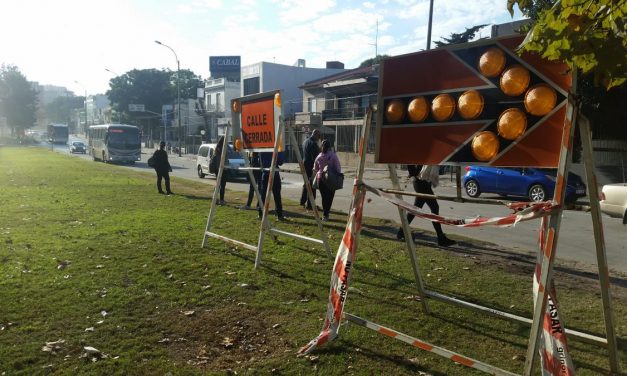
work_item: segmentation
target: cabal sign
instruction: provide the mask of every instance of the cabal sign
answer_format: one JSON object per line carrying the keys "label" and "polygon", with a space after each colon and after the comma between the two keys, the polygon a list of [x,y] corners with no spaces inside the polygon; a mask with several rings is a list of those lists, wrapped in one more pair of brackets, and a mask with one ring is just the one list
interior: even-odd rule
{"label": "cabal sign", "polygon": [[280,113],[280,107],[275,106],[275,94],[278,92],[273,92],[257,94],[234,99],[232,103],[234,125],[239,123],[239,127],[234,127],[234,137],[241,138],[243,149],[258,151],[268,151],[274,148],[276,137],[277,123]]}
{"label": "cabal sign", "polygon": [[210,70],[212,73],[219,72],[239,72],[241,64],[241,60],[240,56],[210,56]]}

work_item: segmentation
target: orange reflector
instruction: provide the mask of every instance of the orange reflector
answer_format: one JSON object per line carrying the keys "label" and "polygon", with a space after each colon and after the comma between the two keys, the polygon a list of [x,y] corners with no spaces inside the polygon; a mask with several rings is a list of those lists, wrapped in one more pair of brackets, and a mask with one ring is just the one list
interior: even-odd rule
{"label": "orange reflector", "polygon": [[477,160],[485,162],[491,160],[498,153],[500,146],[498,138],[493,132],[489,131],[484,131],[475,135],[472,142],[471,147],[472,153]]}
{"label": "orange reflector", "polygon": [[234,142],[234,148],[237,152],[238,151],[242,150],[242,140],[240,138],[236,138]]}
{"label": "orange reflector", "polygon": [[400,123],[403,119],[405,115],[405,106],[402,100],[391,100],[386,107],[385,116],[388,123]]}
{"label": "orange reflector", "polygon": [[425,120],[429,113],[429,107],[425,98],[421,96],[416,98],[412,99],[408,106],[408,114],[410,121],[416,123],[421,122]]}
{"label": "orange reflector", "polygon": [[456,106],[455,101],[451,95],[447,94],[440,94],[434,98],[431,107],[432,116],[433,116],[435,120],[440,121],[440,122],[449,120],[453,115],[455,111]]}
{"label": "orange reflector", "polygon": [[484,106],[484,100],[482,96],[478,91],[474,90],[470,90],[465,92],[459,97],[458,102],[458,111],[461,117],[465,119],[475,119],[480,115],[483,110]]}
{"label": "orange reflector", "polygon": [[274,97],[274,105],[277,107],[281,107],[282,102],[281,101],[281,97],[280,93],[277,92]]}
{"label": "orange reflector", "polygon": [[498,119],[497,126],[499,136],[507,140],[514,140],[521,136],[525,132],[527,124],[527,119],[525,113],[521,110],[517,108],[510,108],[503,112]]}
{"label": "orange reflector", "polygon": [[489,77],[495,77],[499,75],[502,71],[506,64],[506,60],[504,52],[498,48],[494,47],[485,51],[481,56],[479,62],[479,69],[484,76]]}
{"label": "orange reflector", "polygon": [[501,89],[506,95],[513,96],[519,96],[525,92],[529,84],[530,78],[530,74],[528,70],[520,65],[514,65],[505,70],[502,75],[500,81],[500,85]]}
{"label": "orange reflector", "polygon": [[547,114],[555,107],[557,98],[555,90],[546,84],[538,84],[529,89],[525,95],[525,101],[524,99],[525,109],[531,114],[537,116],[542,116]]}
{"label": "orange reflector", "polygon": [[231,106],[232,112],[237,113],[241,112],[240,111],[240,102],[238,100],[234,100],[231,102]]}

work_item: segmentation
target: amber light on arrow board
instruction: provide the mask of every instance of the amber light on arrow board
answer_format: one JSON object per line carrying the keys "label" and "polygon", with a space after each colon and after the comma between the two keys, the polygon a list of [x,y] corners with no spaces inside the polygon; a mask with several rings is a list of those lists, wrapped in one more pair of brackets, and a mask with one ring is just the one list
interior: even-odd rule
{"label": "amber light on arrow board", "polygon": [[458,111],[461,117],[468,120],[474,119],[478,117],[482,112],[484,107],[484,100],[482,95],[478,91],[474,90],[470,90],[465,92],[459,97],[458,102]]}
{"label": "amber light on arrow board", "polygon": [[473,155],[477,160],[485,162],[491,160],[498,153],[500,146],[498,138],[493,132],[489,131],[484,131],[475,135],[472,141],[471,147],[471,151]]}
{"label": "amber light on arrow board", "polygon": [[242,140],[240,138],[236,138],[234,142],[234,149],[237,151],[241,151],[242,149]]}
{"label": "amber light on arrow board", "polygon": [[412,99],[408,106],[408,115],[411,122],[418,123],[424,121],[427,117],[429,113],[429,105],[424,97],[420,96],[421,97],[416,97]]}
{"label": "amber light on arrow board", "polygon": [[452,117],[455,111],[456,105],[455,101],[451,95],[447,94],[440,94],[434,98],[432,103],[431,108],[432,115],[434,119],[440,122],[447,121]]}
{"label": "amber light on arrow board", "polygon": [[392,123],[399,123],[403,120],[405,113],[405,107],[403,101],[399,100],[391,100],[388,104],[385,110],[385,115],[387,122]]}
{"label": "amber light on arrow board", "polygon": [[506,69],[503,73],[500,80],[500,85],[501,89],[506,95],[511,96],[518,96],[524,93],[527,89],[529,84],[530,78],[530,74],[527,69],[520,65],[515,65]]}
{"label": "amber light on arrow board", "polygon": [[274,105],[277,107],[281,107],[282,102],[281,101],[281,97],[280,93],[276,93],[274,97]]}
{"label": "amber light on arrow board", "polygon": [[527,125],[527,119],[525,113],[521,110],[517,108],[510,108],[503,112],[500,116],[497,123],[498,135],[505,139],[512,141],[518,138],[525,132]]}
{"label": "amber light on arrow board", "polygon": [[556,105],[557,96],[554,89],[545,84],[538,84],[529,89],[525,96],[524,105],[525,103],[525,109],[531,114],[537,116],[543,116],[549,113]]}
{"label": "amber light on arrow board", "polygon": [[505,66],[506,60],[504,52],[500,48],[493,47],[485,51],[481,56],[479,62],[479,69],[482,74],[487,77],[497,77],[501,73]]}

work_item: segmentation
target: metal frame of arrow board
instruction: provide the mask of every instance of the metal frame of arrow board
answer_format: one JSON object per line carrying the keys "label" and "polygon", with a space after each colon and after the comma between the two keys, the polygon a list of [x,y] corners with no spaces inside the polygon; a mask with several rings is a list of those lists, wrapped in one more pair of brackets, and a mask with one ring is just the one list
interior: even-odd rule
{"label": "metal frame of arrow board", "polygon": [[[524,375],[531,375],[538,352],[538,342],[543,325],[544,313],[550,288],[541,287],[534,306],[533,320],[491,308],[485,307],[450,296],[431,291],[425,289],[417,259],[415,246],[404,210],[399,208],[399,216],[406,240],[406,244],[422,306],[425,313],[431,313],[425,299],[429,297],[501,318],[531,326]],[[617,374],[620,370],[615,332],[613,323],[609,279],[598,199],[591,199],[591,206],[600,281],[606,332],[606,338],[566,329],[566,333],[585,342],[608,348],[611,371]],[[495,375],[515,375],[510,372],[399,332],[347,312],[343,312],[343,316],[346,320],[424,350],[449,359],[460,364]],[[574,131],[577,120],[578,108],[572,101],[571,94],[565,120],[554,199],[563,207],[565,192],[567,171],[569,171]],[[541,286],[552,286],[552,271],[563,208],[549,217],[548,240],[543,248]],[[598,198],[598,192],[592,164],[591,136],[587,121],[580,121],[587,181],[590,198]],[[364,172],[366,151],[364,147],[371,124],[371,115],[370,110],[363,125],[359,162],[357,171],[356,182],[362,182]],[[400,191],[395,165],[390,164],[388,168],[394,189]],[[352,201],[355,205],[357,192],[354,188]],[[356,233],[354,243],[358,244],[359,233]]]}
{"label": "metal frame of arrow board", "polygon": [[[227,148],[223,147],[211,205],[203,238],[202,247],[206,246],[209,237],[221,240],[228,244],[254,251],[256,255],[254,267],[258,268],[262,261],[263,242],[267,231],[274,241],[278,241],[276,235],[286,236],[323,245],[328,257],[333,258],[328,241],[328,236],[323,227],[320,215],[315,205],[313,211],[320,235],[320,239],[305,236],[278,229],[272,225],[268,218],[270,199],[274,182],[274,173],[277,169],[278,149],[282,142],[283,131],[285,127],[280,108],[275,105],[275,141],[272,150],[273,154],[269,174],[268,187],[266,191],[266,197],[262,199],[257,182],[253,174],[254,170],[264,171],[263,167],[251,167],[247,158],[243,158],[245,162],[244,170],[248,172],[248,177],[252,183],[258,201],[262,206],[262,217],[259,232],[258,241],[256,245],[249,244],[211,231],[211,227],[214,221],[220,184],[223,174]],[[306,187],[309,199],[314,203],[313,191],[309,180],[307,176],[297,140],[291,127],[286,130],[295,146],[295,150],[300,169],[301,176]],[[240,115],[233,112],[232,121],[235,126],[229,123],[225,132],[225,139],[227,141],[231,127],[239,130]],[[235,99],[241,101],[250,101],[264,98],[270,95],[274,96],[277,92],[250,95]],[[241,136],[235,133],[235,138]]]}

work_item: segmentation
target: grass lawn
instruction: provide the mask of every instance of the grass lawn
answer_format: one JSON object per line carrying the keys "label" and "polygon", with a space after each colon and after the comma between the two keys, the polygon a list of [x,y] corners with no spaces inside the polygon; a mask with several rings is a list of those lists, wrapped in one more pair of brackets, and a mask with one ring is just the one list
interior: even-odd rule
{"label": "grass lawn", "polygon": [[[332,264],[321,247],[289,238],[280,238],[276,244],[267,235],[261,269],[253,270],[254,254],[211,239],[204,250],[201,245],[213,188],[194,181],[173,178],[174,197],[155,194],[154,174],[141,174],[122,167],[77,159],[39,148],[0,148],[0,375],[54,374],[59,375],[156,375],[239,374],[472,375],[478,372],[346,322],[337,339],[308,357],[295,357],[295,352],[319,333],[325,312]],[[431,316],[422,312],[404,244],[393,240],[393,223],[367,218],[362,233],[346,311],[451,350],[520,374],[523,370],[529,329],[524,325],[496,319],[430,299]],[[501,252],[489,245],[459,238],[461,246],[453,250],[442,250],[425,243],[418,243],[419,262],[428,288],[527,317],[531,317],[533,260]],[[561,267],[556,273],[556,285],[566,327],[603,335],[600,294],[594,277]],[[229,205],[219,208],[213,231],[253,244],[257,241],[259,226],[255,211],[243,211]],[[571,354],[581,375],[610,374],[606,351],[570,338]],[[291,221],[279,224],[278,228],[318,237],[313,219],[294,202],[283,203]],[[620,338],[627,337],[626,281],[617,277],[613,286],[616,330]],[[327,226],[335,252],[345,224],[346,217],[336,212]],[[624,341],[620,340],[622,368],[627,369]],[[85,347],[97,348],[103,356],[86,352]],[[242,193],[227,192],[227,202]],[[45,350],[46,342],[60,341]]]}

